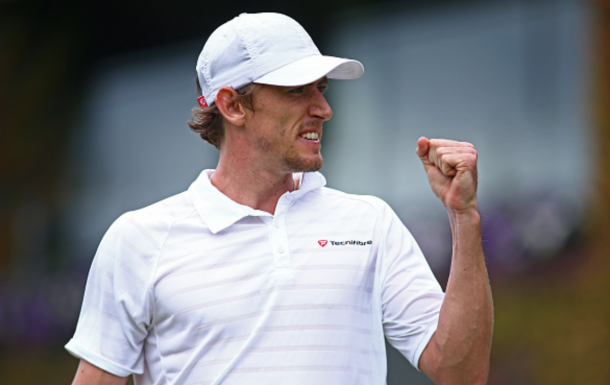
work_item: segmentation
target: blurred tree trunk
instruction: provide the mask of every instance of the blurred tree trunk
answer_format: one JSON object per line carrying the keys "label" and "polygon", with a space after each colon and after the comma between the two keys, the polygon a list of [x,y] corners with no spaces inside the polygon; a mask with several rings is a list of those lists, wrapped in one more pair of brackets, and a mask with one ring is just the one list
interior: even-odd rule
{"label": "blurred tree trunk", "polygon": [[606,278],[610,277],[610,0],[596,0],[594,4],[597,12],[596,19],[594,49],[594,67],[595,73],[593,86],[595,94],[594,118],[595,128],[596,160],[595,198],[593,207],[591,211],[591,228],[590,232],[595,249],[591,263],[592,270]]}
{"label": "blurred tree trunk", "polygon": [[598,349],[590,353],[599,355],[600,360],[595,360],[606,369],[598,370],[601,383],[610,384],[610,318],[610,0],[594,0],[595,17],[593,46],[594,70],[593,84],[594,100],[593,120],[594,124],[595,162],[595,194],[589,218],[589,234],[591,246],[591,257],[583,278],[583,296],[595,310],[593,314],[597,319],[602,329],[592,336],[599,339],[596,345]]}

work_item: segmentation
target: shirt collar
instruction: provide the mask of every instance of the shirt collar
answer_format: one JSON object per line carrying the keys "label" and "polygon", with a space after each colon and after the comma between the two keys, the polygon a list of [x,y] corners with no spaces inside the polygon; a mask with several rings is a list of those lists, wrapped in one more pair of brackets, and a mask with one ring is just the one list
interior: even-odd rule
{"label": "shirt collar", "polygon": [[[208,169],[201,172],[199,176],[191,185],[188,190],[188,194],[194,205],[198,213],[211,232],[215,234],[230,226],[239,220],[247,216],[272,216],[269,213],[240,204],[232,200],[221,192],[211,184],[210,179],[215,170]],[[321,188],[326,185],[326,181],[323,175],[317,171],[310,173],[304,173],[301,177],[301,181],[298,191],[284,193],[290,198],[289,201],[293,202],[299,199],[310,191]]]}

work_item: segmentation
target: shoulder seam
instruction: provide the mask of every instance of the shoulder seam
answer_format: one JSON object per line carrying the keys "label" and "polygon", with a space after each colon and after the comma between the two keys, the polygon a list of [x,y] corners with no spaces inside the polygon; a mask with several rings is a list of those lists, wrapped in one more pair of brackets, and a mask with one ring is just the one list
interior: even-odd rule
{"label": "shoulder seam", "polygon": [[[161,254],[167,240],[175,224],[180,221],[184,220],[193,215],[196,211],[195,207],[191,207],[193,208],[187,214],[175,219],[171,223],[167,228],[165,236],[163,240],[159,246],[156,256],[155,255],[154,267],[149,279],[150,279],[146,286],[150,288],[155,280],[157,272]],[[147,290],[146,293],[153,293],[153,290]],[[156,310],[156,308],[153,308],[153,314]],[[153,302],[152,302],[154,307],[154,300]]]}
{"label": "shoulder seam", "polygon": [[[152,296],[151,304],[152,308],[152,313],[153,317],[151,320],[151,328],[148,330],[153,332],[156,340],[158,338],[154,324],[154,316],[156,313],[156,303],[154,300],[154,290],[152,290],[153,282],[155,281],[158,268],[162,251],[169,236],[175,224],[180,221],[184,220],[196,213],[196,208],[193,206],[191,210],[188,213],[188,214],[175,219],[169,226],[166,233],[165,237],[159,248],[155,261],[154,271],[152,273],[150,277],[150,282],[147,283],[147,287],[151,289],[146,291],[150,295]],[[163,375],[167,380],[167,375],[164,363],[163,364],[164,358],[160,351],[157,351],[161,365],[160,364]]]}

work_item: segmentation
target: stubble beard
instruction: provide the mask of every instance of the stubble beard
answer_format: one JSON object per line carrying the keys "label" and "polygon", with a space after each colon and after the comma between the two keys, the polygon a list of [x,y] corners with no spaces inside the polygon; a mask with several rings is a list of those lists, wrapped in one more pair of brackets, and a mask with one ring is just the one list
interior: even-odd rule
{"label": "stubble beard", "polygon": [[319,154],[319,157],[313,161],[305,159],[305,158],[293,152],[291,154],[287,154],[284,158],[284,165],[289,172],[297,173],[295,172],[313,172],[318,171],[322,167],[323,161],[321,154]]}
{"label": "stubble beard", "polygon": [[[320,153],[314,160],[310,160],[298,154],[296,150],[291,146],[283,155],[280,162],[282,162],[282,168],[287,172],[295,173],[298,172],[313,172],[317,171],[322,167],[323,161],[322,155]],[[257,145],[258,149],[266,153],[276,151],[273,143],[265,138],[258,138]]]}

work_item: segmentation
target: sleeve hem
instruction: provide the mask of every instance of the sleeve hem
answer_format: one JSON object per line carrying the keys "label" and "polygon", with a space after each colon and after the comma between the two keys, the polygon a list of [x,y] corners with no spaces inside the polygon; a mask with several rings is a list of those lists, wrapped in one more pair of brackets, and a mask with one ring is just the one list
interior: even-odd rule
{"label": "sleeve hem", "polygon": [[419,365],[419,361],[422,353],[429,343],[434,333],[436,332],[438,324],[436,323],[428,328],[426,332],[422,337],[413,355],[412,360],[413,365],[417,370],[421,372]]}
{"label": "sleeve hem", "polygon": [[126,377],[134,373],[134,372],[125,367],[124,367],[83,347],[72,338],[65,346],[65,349],[71,354],[77,358],[82,359],[97,367],[114,375],[121,377]]}

